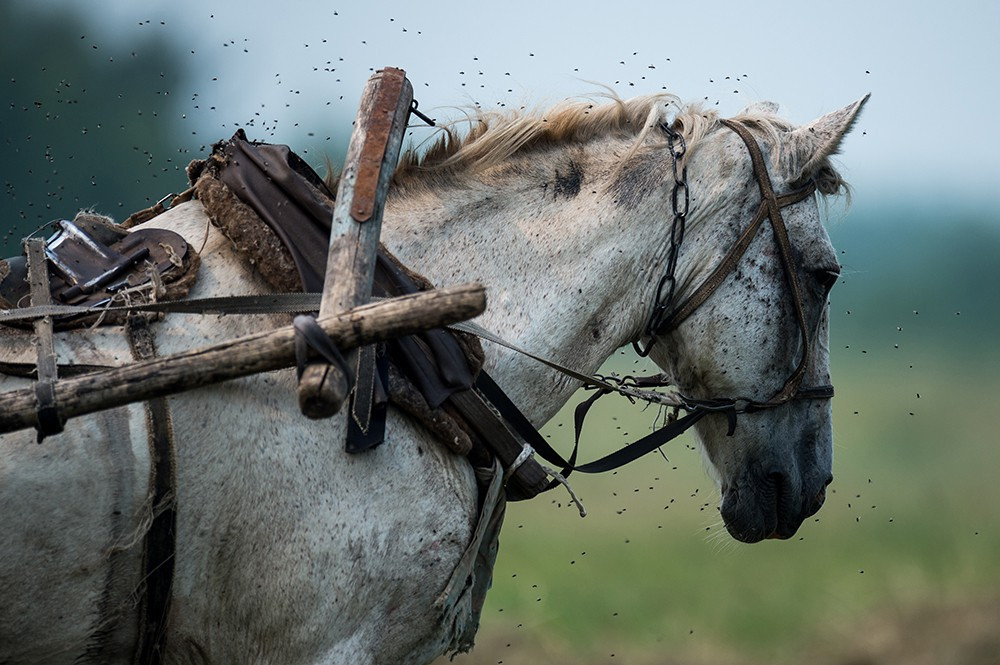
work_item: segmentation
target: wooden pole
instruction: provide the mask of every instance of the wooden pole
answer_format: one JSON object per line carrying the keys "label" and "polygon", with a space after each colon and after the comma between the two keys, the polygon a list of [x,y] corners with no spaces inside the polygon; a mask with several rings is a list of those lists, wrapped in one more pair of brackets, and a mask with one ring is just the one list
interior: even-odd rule
{"label": "wooden pole", "polygon": [[[319,314],[323,317],[366,303],[371,295],[383,209],[391,178],[397,164],[413,95],[412,87],[403,70],[387,67],[370,78],[363,92],[335,202],[323,292]],[[330,417],[339,410],[349,391],[346,378],[336,367],[320,362],[308,366],[299,381],[299,399],[301,411],[310,418]],[[347,355],[347,362],[353,366],[357,361],[357,351]]]}
{"label": "wooden pole", "polygon": [[[37,378],[34,388],[36,399],[36,417],[39,443],[45,436],[62,432],[64,423],[55,407],[52,385],[57,378],[57,362],[53,338],[54,324],[51,316],[45,316],[33,321],[37,358],[36,364]],[[25,253],[27,257],[31,299],[32,306],[43,306],[52,304],[48,274],[48,263],[45,252],[46,241],[42,238],[31,238],[24,241]]]}
{"label": "wooden pole", "polygon": [[[295,332],[291,325],[271,331],[252,335],[214,345],[121,367],[53,381],[55,403],[62,418],[68,418],[263,372],[290,367],[295,363]],[[328,317],[319,317],[318,323],[340,349],[348,349],[451,324],[477,316],[485,309],[485,290],[480,284],[470,284],[422,292],[366,305]],[[37,406],[34,386],[0,393],[0,433],[35,427],[37,423]]]}

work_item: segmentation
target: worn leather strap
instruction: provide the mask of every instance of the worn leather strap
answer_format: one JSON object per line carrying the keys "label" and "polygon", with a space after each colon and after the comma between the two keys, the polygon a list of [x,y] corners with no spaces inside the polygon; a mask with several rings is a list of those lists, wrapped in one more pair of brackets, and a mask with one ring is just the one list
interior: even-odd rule
{"label": "worn leather strap", "polygon": [[[764,220],[769,219],[772,213],[767,200],[762,200],[753,219],[724,258],[700,287],[671,313],[656,332],[660,335],[668,333],[689,317],[696,310],[723,284],[728,276],[733,272],[762,227]],[[815,184],[810,185],[783,196],[777,200],[779,208],[804,200],[815,192]]]}
{"label": "worn leather strap", "polygon": [[295,351],[297,371],[297,376],[301,375],[308,363],[310,350],[322,357],[329,364],[337,366],[347,379],[349,386],[354,384],[355,376],[353,371],[337,346],[317,322],[315,316],[304,314],[296,316],[293,320],[293,327],[295,331]]}
{"label": "worn leather strap", "polygon": [[[793,373],[789,376],[781,390],[765,403],[754,404],[759,407],[766,407],[783,404],[791,399],[799,389],[811,358],[811,338],[808,323],[805,316],[803,298],[794,260],[793,252],[788,232],[781,213],[781,205],[775,195],[760,146],[746,127],[741,123],[730,120],[721,120],[724,124],[739,135],[748,148],[763,202],[767,208],[767,215],[771,222],[772,228],[789,288],[797,322],[800,330],[802,349],[800,360]],[[815,187],[814,182],[805,188],[809,191],[800,198],[793,199],[793,202],[810,195]]]}
{"label": "worn leather strap", "polygon": [[[174,569],[176,544],[176,488],[173,428],[166,397],[150,399],[145,404],[150,451],[150,496],[152,519],[144,540],[143,566],[139,610],[139,630],[134,662],[143,665],[158,665],[163,662]],[[134,357],[138,360],[146,360],[156,356],[154,336],[147,318],[140,314],[128,317],[124,328]]]}
{"label": "worn leather strap", "polygon": [[[658,336],[673,330],[709,299],[733,272],[766,220],[770,221],[789,289],[797,323],[800,332],[802,349],[799,362],[780,390],[765,402],[749,400],[749,406],[758,409],[781,405],[793,399],[799,391],[811,358],[811,342],[809,328],[805,315],[802,293],[795,266],[791,242],[780,209],[811,197],[816,189],[814,183],[779,197],[775,193],[760,146],[744,124],[724,118],[721,123],[735,132],[745,144],[750,154],[753,171],[761,196],[761,202],[753,219],[724,258],[708,277],[655,331]],[[810,396],[833,391],[831,386],[823,386],[818,389],[811,389]]]}

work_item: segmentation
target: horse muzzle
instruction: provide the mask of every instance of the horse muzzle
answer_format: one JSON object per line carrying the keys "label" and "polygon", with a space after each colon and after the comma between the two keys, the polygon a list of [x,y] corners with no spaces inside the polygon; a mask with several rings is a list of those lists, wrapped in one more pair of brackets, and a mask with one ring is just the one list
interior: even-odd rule
{"label": "horse muzzle", "polygon": [[727,530],[734,539],[747,543],[754,543],[766,539],[788,539],[794,535],[805,519],[815,514],[822,506],[825,500],[825,488],[833,479],[829,475],[820,482],[804,483],[780,471],[772,471],[757,478],[723,488],[721,512]]}

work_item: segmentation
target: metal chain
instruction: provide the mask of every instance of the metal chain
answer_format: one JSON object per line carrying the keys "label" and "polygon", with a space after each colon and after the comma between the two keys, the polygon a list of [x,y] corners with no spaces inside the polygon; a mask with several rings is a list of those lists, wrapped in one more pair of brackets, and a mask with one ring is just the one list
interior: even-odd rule
{"label": "metal chain", "polygon": [[686,142],[681,134],[665,123],[660,124],[667,136],[668,146],[671,156],[674,185],[671,196],[673,218],[670,236],[670,243],[665,274],[660,279],[657,286],[655,304],[644,333],[652,338],[646,348],[642,349],[637,340],[632,343],[634,349],[640,357],[647,357],[656,341],[656,333],[666,319],[674,300],[676,287],[676,279],[675,274],[679,250],[684,238],[686,219],[690,204],[690,193],[686,175],[686,166],[680,166],[686,151]]}

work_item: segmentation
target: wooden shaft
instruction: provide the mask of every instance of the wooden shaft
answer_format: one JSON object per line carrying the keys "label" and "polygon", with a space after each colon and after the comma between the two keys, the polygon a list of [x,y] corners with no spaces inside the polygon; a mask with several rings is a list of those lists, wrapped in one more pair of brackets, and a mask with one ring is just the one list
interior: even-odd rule
{"label": "wooden shaft", "polygon": [[[43,306],[52,304],[47,273],[48,269],[45,253],[45,240],[41,238],[32,238],[24,242],[28,261],[31,301],[31,306]],[[40,317],[35,321],[34,328],[36,339],[38,376],[46,378],[55,378],[57,374],[57,366],[53,338],[53,321],[51,316]]]}
{"label": "wooden shaft", "polygon": [[[25,247],[28,263],[31,300],[31,306],[43,306],[52,304],[48,278],[48,270],[45,252],[45,240],[41,238],[32,238],[25,241]],[[46,380],[57,378],[57,366],[53,335],[53,320],[50,315],[35,320],[34,327],[37,351],[37,369],[39,378]]]}
{"label": "wooden shaft", "polygon": [[[121,367],[54,381],[55,402],[63,419],[188,390],[254,374],[294,366],[295,331],[291,325],[271,331],[252,335],[214,345]],[[468,284],[418,293],[370,304],[331,316],[318,318],[318,323],[340,349],[349,349],[469,319],[478,315],[485,309],[485,289],[479,284]],[[0,393],[0,433],[33,427],[38,423],[34,387]]]}
{"label": "wooden shaft", "polygon": [[[363,92],[335,202],[321,306],[319,316],[329,316],[367,302],[371,295],[383,209],[392,174],[397,164],[413,95],[412,87],[403,70],[388,67],[371,76]],[[310,418],[330,417],[339,410],[349,391],[346,379],[337,368],[323,363],[315,363],[307,367],[299,381],[299,401],[302,412]],[[355,364],[357,353],[347,354],[347,363]]]}
{"label": "wooden shaft", "polygon": [[[44,316],[34,321],[34,328],[37,359],[36,363],[37,379],[35,387],[36,418],[39,444],[45,436],[62,432],[64,422],[55,407],[52,383],[57,379],[57,361],[53,338],[54,324],[51,316]],[[24,243],[28,264],[28,273],[32,306],[52,305],[48,275],[48,263],[45,251],[46,241],[42,238],[29,238]]]}

